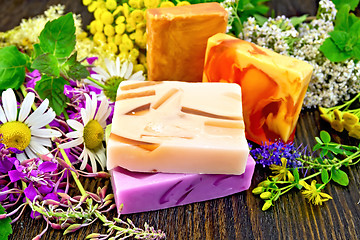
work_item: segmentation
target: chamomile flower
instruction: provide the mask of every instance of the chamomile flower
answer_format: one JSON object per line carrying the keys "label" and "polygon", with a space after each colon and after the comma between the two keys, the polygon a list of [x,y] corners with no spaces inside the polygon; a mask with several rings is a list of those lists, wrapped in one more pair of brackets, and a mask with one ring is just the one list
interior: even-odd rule
{"label": "chamomile flower", "polygon": [[2,93],[2,106],[0,106],[0,133],[2,136],[0,142],[4,144],[8,147],[15,148],[24,152],[16,154],[17,159],[21,161],[31,158],[36,158],[38,153],[39,154],[52,156],[46,147],[52,147],[51,138],[54,137],[60,137],[61,133],[52,129],[45,129],[43,128],[55,119],[55,112],[50,108],[48,108],[49,102],[46,98],[37,109],[29,115],[31,111],[31,107],[35,99],[35,94],[31,92],[25,97],[21,105],[19,113],[15,94],[12,89],[8,89]]}
{"label": "chamomile flower", "polygon": [[144,75],[142,70],[138,71],[135,73],[133,73],[133,65],[131,62],[125,61],[122,63],[120,62],[120,58],[117,58],[115,62],[108,60],[110,59],[105,59],[106,69],[99,67],[94,67],[93,70],[97,73],[90,76],[101,84],[98,85],[102,85],[104,93],[110,100],[115,101],[116,97],[117,90],[120,83],[125,80],[131,80],[144,81],[145,79]]}
{"label": "chamomile flower", "polygon": [[96,160],[100,165],[102,169],[104,169],[106,160],[105,149],[103,145],[104,135],[104,129],[106,126],[106,120],[111,112],[111,108],[109,108],[109,103],[106,98],[102,98],[99,108],[98,105],[98,101],[95,93],[91,92],[92,99],[88,94],[85,94],[86,100],[86,106],[80,110],[82,121],[82,123],[72,119],[68,119],[67,122],[70,127],[74,129],[74,131],[66,134],[67,138],[72,138],[74,139],[66,143],[60,144],[59,147],[64,149],[71,148],[76,146],[83,145],[83,150],[78,159],[83,161],[79,169],[83,170],[86,166],[89,159],[90,159],[91,164],[93,172],[97,172],[97,167]]}

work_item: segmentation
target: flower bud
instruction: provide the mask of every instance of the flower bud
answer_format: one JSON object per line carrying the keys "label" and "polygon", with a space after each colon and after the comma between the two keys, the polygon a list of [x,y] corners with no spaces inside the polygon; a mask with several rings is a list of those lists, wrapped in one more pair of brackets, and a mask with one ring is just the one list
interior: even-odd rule
{"label": "flower bud", "polygon": [[256,195],[263,193],[264,189],[261,185],[260,187],[257,187],[253,189],[252,193]]}
{"label": "flower bud", "polygon": [[260,198],[263,199],[269,199],[272,195],[272,193],[270,192],[264,192],[260,194]]}
{"label": "flower bud", "polygon": [[266,201],[265,202],[265,203],[262,208],[262,211],[265,211],[269,209],[272,205],[272,201],[270,200]]}
{"label": "flower bud", "polygon": [[260,186],[267,187],[272,183],[270,182],[272,181],[266,180],[261,182],[257,185]]}

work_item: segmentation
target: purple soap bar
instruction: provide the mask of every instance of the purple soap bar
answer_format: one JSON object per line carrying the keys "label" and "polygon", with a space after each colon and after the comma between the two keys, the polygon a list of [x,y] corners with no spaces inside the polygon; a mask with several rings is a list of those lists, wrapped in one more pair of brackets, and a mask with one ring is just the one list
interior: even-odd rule
{"label": "purple soap bar", "polygon": [[131,172],[120,167],[110,170],[113,190],[116,204],[118,208],[123,204],[122,214],[126,214],[156,210],[198,202],[223,197],[246,190],[250,187],[251,181],[255,166],[255,162],[249,154],[245,171],[242,175],[193,174],[152,173]]}

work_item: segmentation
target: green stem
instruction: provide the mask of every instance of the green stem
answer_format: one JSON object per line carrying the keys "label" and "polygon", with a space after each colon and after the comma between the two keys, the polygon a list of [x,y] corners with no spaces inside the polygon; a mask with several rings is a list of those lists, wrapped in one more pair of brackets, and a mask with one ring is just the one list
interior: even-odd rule
{"label": "green stem", "polygon": [[89,76],[86,78],[99,86],[104,89],[106,88],[106,86],[100,82],[93,78]]}

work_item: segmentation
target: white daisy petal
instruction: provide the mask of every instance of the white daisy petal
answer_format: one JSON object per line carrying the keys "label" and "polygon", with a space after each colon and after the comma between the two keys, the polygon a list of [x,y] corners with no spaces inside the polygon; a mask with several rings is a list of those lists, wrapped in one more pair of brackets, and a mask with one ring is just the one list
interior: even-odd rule
{"label": "white daisy petal", "polygon": [[28,159],[26,155],[24,154],[26,153],[19,153],[21,154],[16,154],[16,158],[21,162],[27,159]]}
{"label": "white daisy petal", "polygon": [[66,149],[74,147],[79,145],[83,143],[84,141],[84,140],[82,137],[68,142],[66,143],[59,144],[59,146],[57,147],[64,149]]}
{"label": "white daisy petal", "polygon": [[7,120],[6,116],[2,107],[0,105],[0,121],[3,123],[7,122]]}
{"label": "white daisy petal", "polygon": [[49,153],[49,150],[37,142],[32,140],[32,142],[31,140],[29,146],[31,150],[35,153],[44,154],[42,155]]}
{"label": "white daisy petal", "polygon": [[47,125],[54,120],[55,116],[56,116],[55,112],[50,109],[38,119],[35,120],[37,121],[29,122],[29,125],[31,125],[30,129],[32,130],[34,129],[43,127]]}
{"label": "white daisy petal", "polygon": [[30,138],[44,146],[51,147],[52,145],[52,143],[50,139],[49,138],[45,138],[33,136]]}
{"label": "white daisy petal", "polygon": [[87,112],[87,113],[91,112],[91,106],[92,108],[91,100],[90,96],[88,94],[84,94],[84,95],[86,99],[85,104],[85,108]]}
{"label": "white daisy petal", "polygon": [[120,76],[120,72],[121,66],[120,58],[118,57],[117,56],[115,65],[116,67],[116,76]]}
{"label": "white daisy petal", "polygon": [[143,75],[143,71],[139,71],[135,73],[127,80],[133,81],[131,80],[144,81],[145,79],[145,77]]}
{"label": "white daisy petal", "polygon": [[100,165],[101,165],[102,169],[104,169],[106,165],[106,159],[105,150],[103,147],[101,148],[96,152],[95,156]]}
{"label": "white daisy petal", "polygon": [[82,154],[81,153],[82,159],[82,163],[80,167],[80,170],[84,170],[87,164],[88,160],[88,150],[85,148],[84,147]]}
{"label": "white daisy petal", "polygon": [[73,138],[79,138],[84,135],[83,134],[83,133],[79,131],[72,131],[74,132],[70,132],[66,134],[67,137],[75,139]]}
{"label": "white daisy petal", "polygon": [[125,79],[129,79],[130,75],[131,76],[133,69],[133,64],[134,63],[130,62],[127,68],[126,72],[124,76]]}
{"label": "white daisy petal", "polygon": [[81,115],[84,125],[85,127],[86,125],[89,121],[90,120],[87,114],[85,109],[83,107],[80,111]]}
{"label": "white daisy petal", "polygon": [[101,101],[101,102],[95,117],[94,119],[96,120],[100,119],[103,115],[105,115],[106,112],[109,106],[109,104],[106,98],[103,98]]}
{"label": "white daisy petal", "polygon": [[97,166],[94,154],[90,151],[88,153],[91,164],[91,165],[93,172],[97,172]]}
{"label": "white daisy petal", "polygon": [[73,129],[79,131],[81,130],[82,131],[84,127],[81,123],[77,121],[72,119],[68,119],[67,122],[68,125]]}
{"label": "white daisy petal", "polygon": [[94,71],[100,75],[102,75],[105,79],[110,78],[109,72],[108,74],[104,69],[103,69],[100,67],[94,67],[93,70]]}
{"label": "white daisy petal", "polygon": [[126,72],[128,65],[128,61],[125,61],[122,65],[119,76],[123,78]]}
{"label": "white daisy petal", "polygon": [[90,119],[94,119],[95,114],[97,106],[97,98],[95,93],[93,92],[91,92],[91,99],[92,97],[91,104]]}
{"label": "white daisy petal", "polygon": [[61,135],[62,134],[58,131],[51,129],[32,129],[31,132],[32,135],[40,137],[45,138],[60,137]]}
{"label": "white daisy petal", "polygon": [[99,124],[104,128],[106,127],[106,120],[109,116],[110,115],[112,110],[110,109],[112,108],[108,108],[107,112],[101,116],[98,120]]}
{"label": "white daisy petal", "polygon": [[29,126],[31,126],[30,122],[31,123],[33,123],[37,121],[38,118],[39,120],[44,113],[48,107],[49,101],[48,99],[45,99],[37,109],[25,120],[25,123]]}
{"label": "white daisy petal", "polygon": [[24,149],[26,150],[24,150],[27,156],[26,160],[27,159],[37,158],[38,156],[34,153],[30,147],[30,145],[26,148]]}
{"label": "white daisy petal", "polygon": [[16,121],[17,119],[17,103],[15,94],[11,88],[8,89],[2,93],[3,105],[5,114],[9,122],[12,121]]}
{"label": "white daisy petal", "polygon": [[31,109],[31,106],[34,102],[35,98],[35,94],[33,92],[29,92],[22,102],[19,114],[18,121],[23,122],[29,114]]}

